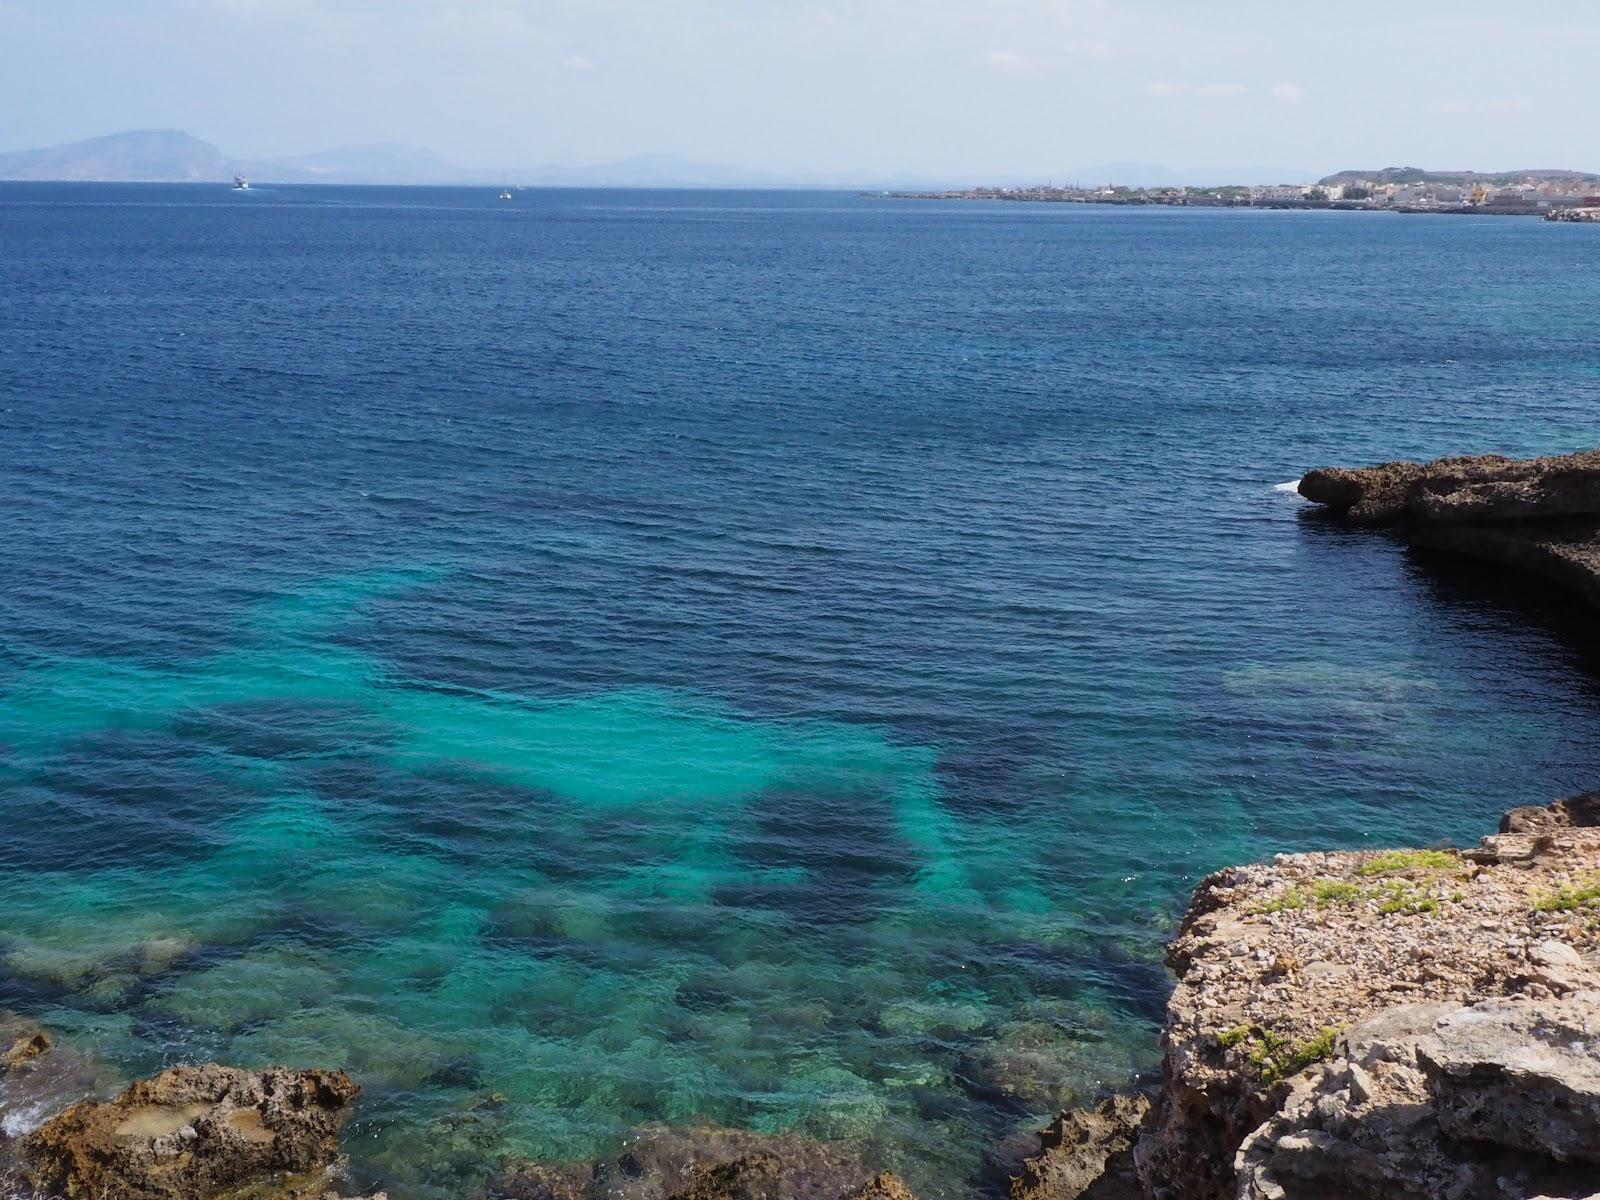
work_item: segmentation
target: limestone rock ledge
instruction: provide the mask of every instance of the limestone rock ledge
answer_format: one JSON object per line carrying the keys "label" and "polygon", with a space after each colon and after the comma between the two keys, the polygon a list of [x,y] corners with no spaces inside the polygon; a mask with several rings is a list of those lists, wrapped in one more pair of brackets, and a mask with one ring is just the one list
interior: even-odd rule
{"label": "limestone rock ledge", "polygon": [[1327,468],[1310,471],[1299,483],[1299,493],[1352,525],[1393,528],[1415,546],[1496,562],[1550,580],[1600,605],[1600,449],[1575,454],[1520,460],[1497,455],[1447,457],[1427,463],[1395,462],[1364,468]]}
{"label": "limestone rock ledge", "polygon": [[[1154,1105],[1131,1140],[1138,1180],[1106,1195],[1175,1200],[1522,1200],[1600,1194],[1600,829],[1588,824],[1600,807],[1591,796],[1507,814],[1504,832],[1468,849],[1283,855],[1271,863],[1218,871],[1198,886],[1167,959],[1177,978],[1163,1033],[1163,1080]],[[1072,1200],[1093,1194],[1077,1176],[1056,1175],[1057,1184],[1014,1193],[1015,1200]],[[1023,1175],[1047,1183],[1048,1149]]]}

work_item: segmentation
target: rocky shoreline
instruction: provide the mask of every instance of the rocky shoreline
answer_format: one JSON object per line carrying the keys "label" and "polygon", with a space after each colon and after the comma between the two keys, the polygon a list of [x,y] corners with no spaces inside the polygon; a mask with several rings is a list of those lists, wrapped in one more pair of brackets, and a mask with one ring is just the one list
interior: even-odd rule
{"label": "rocky shoreline", "polygon": [[1344,524],[1391,530],[1414,546],[1503,565],[1569,589],[1594,604],[1600,604],[1600,449],[1573,454],[1520,460],[1497,455],[1441,458],[1428,463],[1394,462],[1366,468],[1330,468],[1311,471],[1299,482],[1299,492]]}
{"label": "rocky shoreline", "polygon": [[[1010,1177],[1010,1200],[1558,1200],[1600,1198],[1600,792],[1514,811],[1478,847],[1294,854],[1214,873],[1198,885],[1166,957],[1176,982],[1164,1016],[1160,1081],[1057,1116]],[[175,1067],[103,1101],[93,1065],[32,1022],[0,1012],[0,1198],[91,1200],[337,1200],[346,1193],[339,1140],[361,1090],[343,1071]],[[1600,451],[1527,461],[1490,456],[1310,472],[1299,491],[1349,524],[1393,530],[1412,544],[1515,567],[1600,603]],[[845,1146],[794,1134],[654,1126],[638,1130],[613,1157],[583,1163],[498,1162],[482,1195],[497,1200],[913,1200],[905,1184]]]}

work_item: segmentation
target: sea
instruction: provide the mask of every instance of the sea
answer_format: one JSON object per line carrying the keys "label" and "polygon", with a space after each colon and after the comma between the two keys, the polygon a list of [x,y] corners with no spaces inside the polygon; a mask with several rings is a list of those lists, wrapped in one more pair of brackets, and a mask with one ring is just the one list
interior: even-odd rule
{"label": "sea", "polygon": [[1211,870],[1295,850],[1473,843],[1508,806],[1543,802],[1600,784],[1600,662],[1591,617],[1564,598],[1317,519],[1290,486],[1307,468],[1464,452],[1547,453],[1600,445],[1600,228],[1485,217],[921,202],[837,193],[460,189],[6,183],[0,186],[0,999],[123,1081],[181,1062],[346,1067],[366,1090],[346,1140],[354,1178],[402,1200],[471,1196],[506,1157],[567,1162],[611,1153],[641,1126],[711,1124],[847,1142],[929,1200],[998,1194],[1005,1153],[1055,1112],[1158,1065],[1168,940],[1192,887]]}

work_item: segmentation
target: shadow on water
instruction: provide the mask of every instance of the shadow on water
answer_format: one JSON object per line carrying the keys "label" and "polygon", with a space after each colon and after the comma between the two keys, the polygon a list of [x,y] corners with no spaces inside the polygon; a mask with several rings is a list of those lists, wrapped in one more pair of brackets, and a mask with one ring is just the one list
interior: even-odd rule
{"label": "shadow on water", "polygon": [[1562,587],[1505,567],[1446,552],[1408,546],[1394,531],[1350,527],[1324,509],[1306,509],[1297,514],[1308,543],[1318,554],[1350,560],[1339,565],[1356,581],[1377,581],[1392,570],[1422,604],[1451,620],[1466,618],[1477,624],[1492,622],[1496,628],[1485,631],[1510,638],[1501,647],[1501,653],[1530,652],[1537,648],[1528,638],[1529,633],[1560,648],[1567,665],[1579,675],[1587,690],[1600,703],[1600,629],[1592,606]]}
{"label": "shadow on water", "polygon": [[[1596,624],[1594,608],[1579,597],[1553,584],[1456,555],[1420,549],[1406,550],[1407,572],[1418,582],[1429,602],[1451,614],[1490,619],[1511,627],[1508,632],[1531,632],[1560,650],[1564,663],[1576,676],[1584,691],[1600,706],[1600,625]],[[1515,649],[1530,649],[1526,644]]]}
{"label": "shadow on water", "polygon": [[1372,620],[1418,624],[1417,640],[1442,637],[1439,650],[1450,655],[1452,666],[1483,689],[1498,689],[1525,703],[1532,696],[1560,697],[1580,710],[1600,710],[1600,631],[1592,605],[1562,587],[1514,569],[1460,555],[1409,546],[1393,531],[1351,528],[1322,510],[1310,509],[1299,514],[1304,546],[1344,587],[1337,600],[1361,605],[1375,593],[1390,593],[1372,611]]}

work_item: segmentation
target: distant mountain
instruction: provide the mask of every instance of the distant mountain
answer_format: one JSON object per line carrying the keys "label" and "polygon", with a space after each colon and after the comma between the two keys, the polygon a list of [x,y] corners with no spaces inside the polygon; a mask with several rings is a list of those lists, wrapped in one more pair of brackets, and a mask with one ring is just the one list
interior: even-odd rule
{"label": "distant mountain", "polygon": [[172,182],[229,180],[233,172],[231,163],[216,146],[176,130],[145,130],[122,133],[40,150],[0,153],[0,178],[16,180],[155,181]]}
{"label": "distant mountain", "polygon": [[1469,171],[1431,171],[1415,167],[1390,167],[1373,171],[1346,170],[1319,180],[1322,185],[1337,186],[1367,181],[1383,184],[1433,184],[1445,186],[1467,186],[1479,183],[1489,187],[1509,186],[1530,178],[1559,182],[1591,183],[1600,182],[1600,175],[1563,169],[1538,169],[1488,173]]}
{"label": "distant mountain", "polygon": [[396,143],[349,146],[308,154],[274,159],[239,159],[228,156],[215,146],[178,130],[125,132],[45,149],[0,153],[0,179],[129,182],[226,182],[238,173],[262,183],[472,184],[495,185],[506,182],[528,185],[595,187],[717,187],[794,186],[802,181],[732,167],[699,163],[662,155],[643,155],[612,163],[576,167],[552,165],[516,168],[466,168],[455,165],[428,150]]}
{"label": "distant mountain", "polygon": [[[653,154],[587,166],[461,167],[426,149],[395,143],[346,146],[314,153],[268,159],[231,158],[214,145],[177,130],[139,130],[49,148],[0,153],[0,179],[49,181],[226,182],[239,173],[258,183],[416,184],[617,188],[812,188],[894,190],[969,186],[973,181],[905,174],[875,178],[866,174],[781,174]],[[1053,182],[1092,185],[1108,182],[1132,187],[1193,186],[1286,182],[1304,178],[1307,173],[1279,167],[1178,169],[1141,162],[1115,162],[1081,166],[1052,173]],[[1432,172],[1413,167],[1391,167],[1372,172],[1344,171],[1321,180],[1333,186],[1365,178],[1382,182],[1505,185],[1532,175],[1545,179],[1600,183],[1600,176],[1561,170],[1492,173]],[[1034,185],[1043,178],[1011,180],[1014,185]]]}

